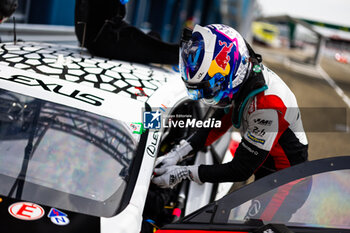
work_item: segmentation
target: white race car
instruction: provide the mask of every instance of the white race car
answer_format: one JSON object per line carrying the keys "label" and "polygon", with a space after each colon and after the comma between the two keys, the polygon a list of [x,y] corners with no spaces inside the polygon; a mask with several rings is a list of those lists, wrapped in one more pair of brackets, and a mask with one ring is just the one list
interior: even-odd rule
{"label": "white race car", "polygon": [[[171,203],[170,209],[176,207],[179,195],[184,185],[171,190],[159,190],[155,187],[149,188],[155,160],[161,144],[163,153],[170,149],[174,142],[189,135],[193,129],[167,126],[163,127],[161,119],[171,116],[179,117],[184,116],[200,119],[205,115],[205,109],[188,99],[185,87],[177,72],[166,68],[136,64],[93,57],[78,47],[72,47],[39,43],[20,42],[16,44],[10,43],[0,44],[0,173],[1,217],[7,232],[21,232],[25,230],[32,232],[140,232],[142,222],[154,224],[144,213],[153,205],[145,206],[147,194],[153,191],[168,196],[166,204]],[[185,182],[187,191],[187,204],[181,216],[197,209],[213,200],[212,190],[216,188],[211,183],[200,186],[191,183],[189,188]],[[221,155],[225,153],[230,137],[223,137],[223,139],[197,159],[195,163],[212,163],[216,161],[215,154]],[[146,112],[153,118],[145,126]],[[155,118],[162,126],[152,125]],[[165,217],[172,218],[172,213]]]}

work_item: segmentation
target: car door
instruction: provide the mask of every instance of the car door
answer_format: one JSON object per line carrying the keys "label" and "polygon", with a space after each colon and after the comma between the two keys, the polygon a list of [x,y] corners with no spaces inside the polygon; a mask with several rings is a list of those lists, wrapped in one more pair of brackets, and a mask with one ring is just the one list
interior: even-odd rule
{"label": "car door", "polygon": [[350,177],[350,156],[343,156],[306,162],[280,171],[263,178],[229,194],[216,202],[210,204],[172,224],[167,225],[156,232],[162,233],[179,232],[223,232],[350,232],[350,185],[348,181]]}

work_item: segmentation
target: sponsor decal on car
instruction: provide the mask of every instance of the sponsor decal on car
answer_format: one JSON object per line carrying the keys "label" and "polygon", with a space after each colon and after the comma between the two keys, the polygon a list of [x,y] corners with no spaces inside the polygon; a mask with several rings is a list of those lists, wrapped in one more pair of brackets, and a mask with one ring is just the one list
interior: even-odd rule
{"label": "sponsor decal on car", "polygon": [[261,208],[261,204],[259,200],[253,200],[251,206],[249,207],[248,214],[250,217],[254,217],[255,216],[259,213]]}
{"label": "sponsor decal on car", "polygon": [[69,220],[67,214],[64,213],[54,208],[51,208],[50,212],[49,212],[48,216],[54,224],[62,226],[69,224],[70,221]]}
{"label": "sponsor decal on car", "polygon": [[154,131],[153,134],[150,144],[147,145],[146,150],[147,154],[151,157],[154,157],[156,155],[157,147],[159,136],[159,131]]}
{"label": "sponsor decal on car", "polygon": [[132,129],[132,133],[135,134],[141,134],[145,132],[145,130],[143,124],[144,123],[138,122],[132,122],[134,123],[130,123],[130,128]]}
{"label": "sponsor decal on car", "polygon": [[22,75],[11,75],[6,77],[0,76],[0,79],[19,84],[29,87],[33,88],[37,88],[44,91],[51,92],[64,96],[89,104],[96,106],[101,106],[104,99],[89,93],[86,93],[81,90],[71,88],[55,82],[44,80],[38,79],[33,77]]}
{"label": "sponsor decal on car", "polygon": [[160,111],[161,110],[164,112],[166,112],[167,107],[165,105],[161,104],[162,107],[160,107]]}
{"label": "sponsor decal on car", "polygon": [[14,217],[21,220],[35,220],[39,219],[43,217],[45,213],[44,209],[40,206],[36,204],[28,202],[19,202],[12,204],[8,209],[9,213]]}

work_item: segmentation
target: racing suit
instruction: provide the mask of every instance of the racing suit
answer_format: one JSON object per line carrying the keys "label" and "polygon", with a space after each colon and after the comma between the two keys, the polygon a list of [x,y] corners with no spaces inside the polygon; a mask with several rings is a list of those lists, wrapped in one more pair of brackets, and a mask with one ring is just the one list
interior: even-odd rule
{"label": "racing suit", "polygon": [[[232,125],[239,129],[242,136],[242,140],[237,149],[231,162],[223,164],[207,165],[200,165],[198,171],[199,179],[203,182],[232,182],[243,181],[247,179],[254,173],[256,180],[271,173],[291,166],[306,161],[308,156],[308,142],[303,128],[300,114],[296,99],[293,93],[281,79],[272,71],[265,66],[261,65],[261,69],[253,71],[234,98],[233,106],[228,110],[220,109],[215,112],[213,117],[217,119],[221,119],[222,125],[220,129],[200,129],[194,135],[189,138],[189,142],[195,151],[211,144],[228,130]],[[203,138],[207,138],[204,143]]]}

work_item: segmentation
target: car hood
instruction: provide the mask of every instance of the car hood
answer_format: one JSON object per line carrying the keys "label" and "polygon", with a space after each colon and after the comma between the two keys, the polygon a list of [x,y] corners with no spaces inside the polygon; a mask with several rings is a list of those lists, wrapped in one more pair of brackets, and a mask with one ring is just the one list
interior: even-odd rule
{"label": "car hood", "polygon": [[[20,42],[16,44],[7,43],[0,45],[0,68],[1,72],[0,77],[1,86],[5,87],[13,91],[24,93],[36,97],[58,102],[117,119],[130,122],[142,122],[142,112],[146,102],[158,108],[162,103],[170,106],[181,98],[186,98],[186,91],[178,72],[162,66],[137,64],[126,62],[106,59],[92,56],[85,50],[75,46],[67,46],[30,42]],[[157,92],[161,92],[156,101],[153,97]],[[159,98],[164,99],[159,102]]]}

